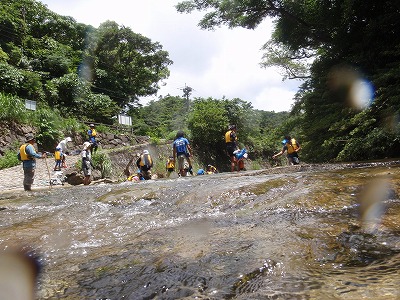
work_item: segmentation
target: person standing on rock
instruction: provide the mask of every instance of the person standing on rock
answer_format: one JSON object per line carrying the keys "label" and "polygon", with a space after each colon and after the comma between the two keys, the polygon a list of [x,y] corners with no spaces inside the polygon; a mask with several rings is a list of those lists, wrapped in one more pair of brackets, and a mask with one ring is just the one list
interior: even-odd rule
{"label": "person standing on rock", "polygon": [[88,131],[87,132],[89,141],[92,145],[90,150],[96,152],[98,147],[96,139],[97,133],[96,129],[94,124],[90,124],[89,127],[90,127]]}
{"label": "person standing on rock", "polygon": [[192,150],[190,146],[189,142],[184,136],[184,132],[180,130],[180,131],[177,132],[176,138],[173,143],[173,157],[177,159],[178,163],[177,163],[179,171],[179,175],[183,177],[187,174],[184,169],[184,165],[185,161],[186,160],[188,164],[188,172],[192,175],[193,175],[191,159],[190,158],[192,155]]}
{"label": "person standing on rock", "polygon": [[46,158],[46,153],[40,154],[42,153],[37,153],[33,145],[35,144],[35,137],[32,133],[28,133],[25,137],[25,144],[21,145],[19,151],[17,155],[18,159],[22,162],[24,174],[23,186],[25,191],[31,191],[31,187],[34,181],[34,178],[36,166],[36,158]]}
{"label": "person standing on rock", "polygon": [[82,170],[84,175],[83,184],[88,186],[91,182],[92,169],[91,154],[91,150],[92,144],[86,141],[83,145],[83,149],[81,153],[82,163]]}
{"label": "person standing on rock", "polygon": [[167,177],[170,177],[171,173],[174,172],[175,168],[175,165],[174,156],[169,156],[169,158],[167,160],[166,165]]}
{"label": "person standing on rock", "polygon": [[235,172],[235,168],[237,165],[237,170],[240,171],[240,166],[239,168],[238,160],[234,152],[239,149],[237,142],[237,130],[236,125],[231,125],[230,124],[229,129],[225,134],[225,138],[226,148],[227,153],[230,158],[231,164],[231,172]]}
{"label": "person standing on rock", "polygon": [[55,164],[54,171],[61,171],[62,163],[63,159],[63,155],[61,151],[61,148],[57,147],[55,152],[54,153]]}

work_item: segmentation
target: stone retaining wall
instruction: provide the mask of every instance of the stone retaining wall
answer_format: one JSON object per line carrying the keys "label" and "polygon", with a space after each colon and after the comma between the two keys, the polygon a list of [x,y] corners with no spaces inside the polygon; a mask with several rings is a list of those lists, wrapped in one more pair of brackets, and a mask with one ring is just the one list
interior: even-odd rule
{"label": "stone retaining wall", "polygon": [[[30,132],[37,133],[35,127],[27,125],[23,125],[12,122],[0,122],[0,158],[8,150],[16,151],[25,140],[25,135]],[[128,133],[126,134],[121,134],[103,133],[99,132],[97,139],[100,147],[104,149],[109,149],[148,143],[150,138],[147,136],[135,136]],[[83,137],[79,134],[69,136],[72,138],[72,143],[69,147],[71,151],[82,151],[82,144],[86,141],[86,137]]]}

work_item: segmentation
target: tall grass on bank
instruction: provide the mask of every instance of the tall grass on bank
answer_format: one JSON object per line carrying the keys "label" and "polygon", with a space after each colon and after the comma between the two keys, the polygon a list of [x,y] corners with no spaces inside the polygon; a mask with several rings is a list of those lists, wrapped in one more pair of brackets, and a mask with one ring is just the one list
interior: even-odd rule
{"label": "tall grass on bank", "polygon": [[99,150],[94,153],[93,152],[92,158],[93,164],[98,171],[99,169],[101,173],[101,177],[104,178],[109,177],[111,174],[111,160],[108,154],[101,150]]}
{"label": "tall grass on bank", "polygon": [[1,157],[0,158],[0,170],[3,169],[12,167],[20,164],[20,162],[17,157],[17,153],[15,151],[7,150],[9,151],[5,151],[4,155]]}

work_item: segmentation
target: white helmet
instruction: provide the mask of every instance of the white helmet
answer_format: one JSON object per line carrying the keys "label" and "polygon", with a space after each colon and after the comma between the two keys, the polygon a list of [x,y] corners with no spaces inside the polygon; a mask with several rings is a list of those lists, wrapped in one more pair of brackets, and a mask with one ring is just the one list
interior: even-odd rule
{"label": "white helmet", "polygon": [[89,142],[84,142],[83,145],[83,149],[86,150],[90,145],[91,147],[91,143]]}
{"label": "white helmet", "polygon": [[68,137],[64,140],[67,142],[72,142],[72,141],[71,137]]}

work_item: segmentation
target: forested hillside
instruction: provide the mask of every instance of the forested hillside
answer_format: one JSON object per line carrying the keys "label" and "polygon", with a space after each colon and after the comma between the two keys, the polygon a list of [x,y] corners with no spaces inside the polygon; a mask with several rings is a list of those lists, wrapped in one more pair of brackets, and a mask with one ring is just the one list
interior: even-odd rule
{"label": "forested hillside", "polygon": [[2,0],[0,7],[0,87],[2,92],[28,99],[38,101],[40,106],[47,106],[59,110],[62,115],[83,118],[105,123],[110,123],[116,114],[137,102],[139,97],[154,94],[158,88],[158,82],[169,75],[168,67],[172,62],[160,44],[134,32],[130,29],[111,21],[103,23],[97,28],[76,22],[73,18],[61,16],[49,10],[39,2],[31,0]]}
{"label": "forested hillside", "polygon": [[[227,157],[223,137],[229,123],[236,123],[239,129],[240,146],[249,148],[253,160],[262,160],[270,157],[273,152],[278,150],[282,133],[274,129],[288,118],[288,113],[265,112],[253,110],[250,103],[237,99],[191,99],[179,96],[167,96],[142,107],[138,102],[139,97],[155,94],[159,88],[158,83],[169,76],[168,66],[173,63],[168,56],[168,52],[158,43],[112,21],[107,21],[97,28],[77,22],[70,17],[59,15],[49,10],[38,1],[28,0],[4,0],[0,6],[0,82],[2,111],[0,115],[0,120],[15,121],[35,125],[38,130],[38,142],[44,147],[51,147],[57,139],[70,132],[82,131],[83,136],[85,128],[81,123],[87,121],[112,125],[116,123],[116,115],[122,112],[131,116],[133,121],[133,132],[138,135],[150,135],[154,141],[165,138],[172,139],[178,130],[184,129],[192,141],[198,155],[212,159],[214,164],[223,165]],[[38,110],[34,112],[25,110],[24,105],[25,98],[36,101]]]}
{"label": "forested hillside", "polygon": [[[293,135],[302,145],[301,159],[305,162],[347,161],[398,157],[400,142],[399,116],[400,112],[400,10],[398,2],[386,0],[377,4],[374,0],[360,1],[235,1],[185,1],[177,5],[177,10],[186,13],[196,10],[209,10],[199,25],[205,29],[221,25],[236,27],[255,28],[265,18],[275,18],[275,28],[271,41],[263,41],[265,53],[262,66],[280,66],[283,78],[301,78],[304,83],[298,91],[293,111],[278,113],[253,110],[250,99],[236,99],[191,98],[178,95],[167,95],[142,107],[138,101],[139,97],[157,94],[159,82],[169,76],[169,67],[172,63],[167,52],[158,42],[150,39],[112,21],[105,22],[97,28],[79,23],[67,16],[60,16],[35,0],[3,0],[0,4],[0,122],[9,120],[30,123],[38,128],[38,141],[44,145],[52,145],[56,139],[72,131],[84,130],[83,122],[94,122],[112,125],[116,123],[116,115],[122,112],[132,117],[134,134],[150,136],[156,143],[158,139],[172,139],[177,130],[185,130],[199,156],[223,165],[227,162],[223,137],[229,123],[238,125],[239,145],[248,149],[252,160],[263,164],[281,147],[280,142],[285,134]],[[25,99],[37,101],[37,112],[27,112],[24,107]]]}

